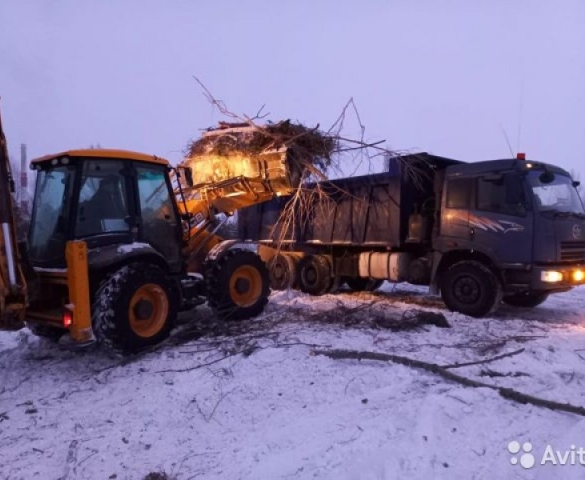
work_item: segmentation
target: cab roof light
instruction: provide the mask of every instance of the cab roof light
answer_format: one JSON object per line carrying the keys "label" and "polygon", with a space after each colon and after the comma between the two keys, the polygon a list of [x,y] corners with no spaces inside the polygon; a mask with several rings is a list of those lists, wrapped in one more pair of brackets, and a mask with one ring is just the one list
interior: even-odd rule
{"label": "cab roof light", "polygon": [[518,160],[522,160],[522,161],[526,160],[526,154],[524,153],[517,153],[516,157],[517,159]]}

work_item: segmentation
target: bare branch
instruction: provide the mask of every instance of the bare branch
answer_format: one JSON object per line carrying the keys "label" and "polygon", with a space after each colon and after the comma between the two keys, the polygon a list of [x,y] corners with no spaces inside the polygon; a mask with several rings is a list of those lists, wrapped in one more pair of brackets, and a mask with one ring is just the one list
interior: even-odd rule
{"label": "bare branch", "polygon": [[312,354],[326,356],[333,359],[372,360],[377,361],[390,362],[426,371],[440,376],[450,381],[466,386],[474,388],[488,388],[497,392],[504,398],[523,404],[529,404],[557,411],[561,411],[571,413],[585,417],[585,408],[567,403],[562,403],[528,395],[513,389],[485,383],[458,375],[437,364],[425,362],[418,360],[396,355],[364,351],[344,350],[314,350]]}
{"label": "bare branch", "polygon": [[461,363],[445,365],[441,367],[445,369],[458,368],[470,366],[490,363],[508,357],[514,356],[524,352],[526,350],[523,348],[511,352],[500,355],[487,359],[478,361]]}

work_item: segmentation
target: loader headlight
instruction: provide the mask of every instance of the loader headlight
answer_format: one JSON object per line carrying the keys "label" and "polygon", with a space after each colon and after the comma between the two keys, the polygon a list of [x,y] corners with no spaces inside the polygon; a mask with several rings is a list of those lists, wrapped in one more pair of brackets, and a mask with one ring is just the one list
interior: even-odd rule
{"label": "loader headlight", "polygon": [[557,271],[543,271],[541,274],[541,279],[543,282],[550,283],[555,283],[559,282],[563,280],[563,275],[561,272]]}
{"label": "loader headlight", "polygon": [[575,270],[574,272],[573,270],[572,277],[573,281],[578,282],[580,282],[584,280],[585,278],[585,272],[582,270]]}

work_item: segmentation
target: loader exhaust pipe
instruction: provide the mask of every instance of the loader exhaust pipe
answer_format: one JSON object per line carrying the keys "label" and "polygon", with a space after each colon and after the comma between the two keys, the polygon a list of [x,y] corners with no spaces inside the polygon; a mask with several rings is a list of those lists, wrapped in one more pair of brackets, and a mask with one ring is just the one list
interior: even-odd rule
{"label": "loader exhaust pipe", "polygon": [[10,287],[14,288],[18,287],[16,276],[16,271],[14,257],[14,249],[12,243],[12,237],[9,223],[2,223],[2,232],[4,237],[4,241],[7,261],[8,275],[9,283]]}

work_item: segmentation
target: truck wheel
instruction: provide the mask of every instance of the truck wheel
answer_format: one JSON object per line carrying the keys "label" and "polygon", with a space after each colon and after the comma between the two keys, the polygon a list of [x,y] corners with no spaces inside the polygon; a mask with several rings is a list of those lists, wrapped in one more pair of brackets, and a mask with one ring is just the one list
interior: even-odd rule
{"label": "truck wheel", "polygon": [[533,308],[541,304],[548,299],[549,293],[545,292],[536,293],[534,292],[522,292],[511,295],[504,296],[503,301],[507,304],[512,306],[517,307]]}
{"label": "truck wheel", "polygon": [[273,290],[286,290],[294,287],[297,279],[297,259],[291,255],[284,253],[279,253],[268,262],[269,267],[270,285]]}
{"label": "truck wheel", "polygon": [[125,266],[112,274],[101,284],[96,293],[92,311],[92,319],[94,331],[99,341],[114,350],[129,353],[136,352],[160,342],[168,336],[177,316],[177,302],[172,285],[164,270],[151,264],[134,264]]}
{"label": "truck wheel", "polygon": [[268,297],[270,293],[268,269],[258,255],[251,251],[240,249],[232,249],[216,260],[208,261],[205,266],[205,279],[207,287],[208,304],[221,319],[241,320],[256,316],[262,312],[268,301]]}
{"label": "truck wheel", "polygon": [[452,311],[456,311],[474,317],[482,317],[491,313],[499,307],[502,299],[502,289],[500,281],[490,269],[478,261],[461,261],[450,267],[443,276],[441,283],[441,295],[446,306]]}
{"label": "truck wheel", "polygon": [[328,292],[333,284],[333,279],[331,275],[331,266],[329,260],[324,255],[311,255],[303,257],[299,263],[299,284],[301,291],[314,295],[322,295]]}
{"label": "truck wheel", "polygon": [[383,284],[383,280],[367,278],[368,277],[346,277],[345,281],[349,288],[353,291],[359,292],[360,291],[375,291]]}

